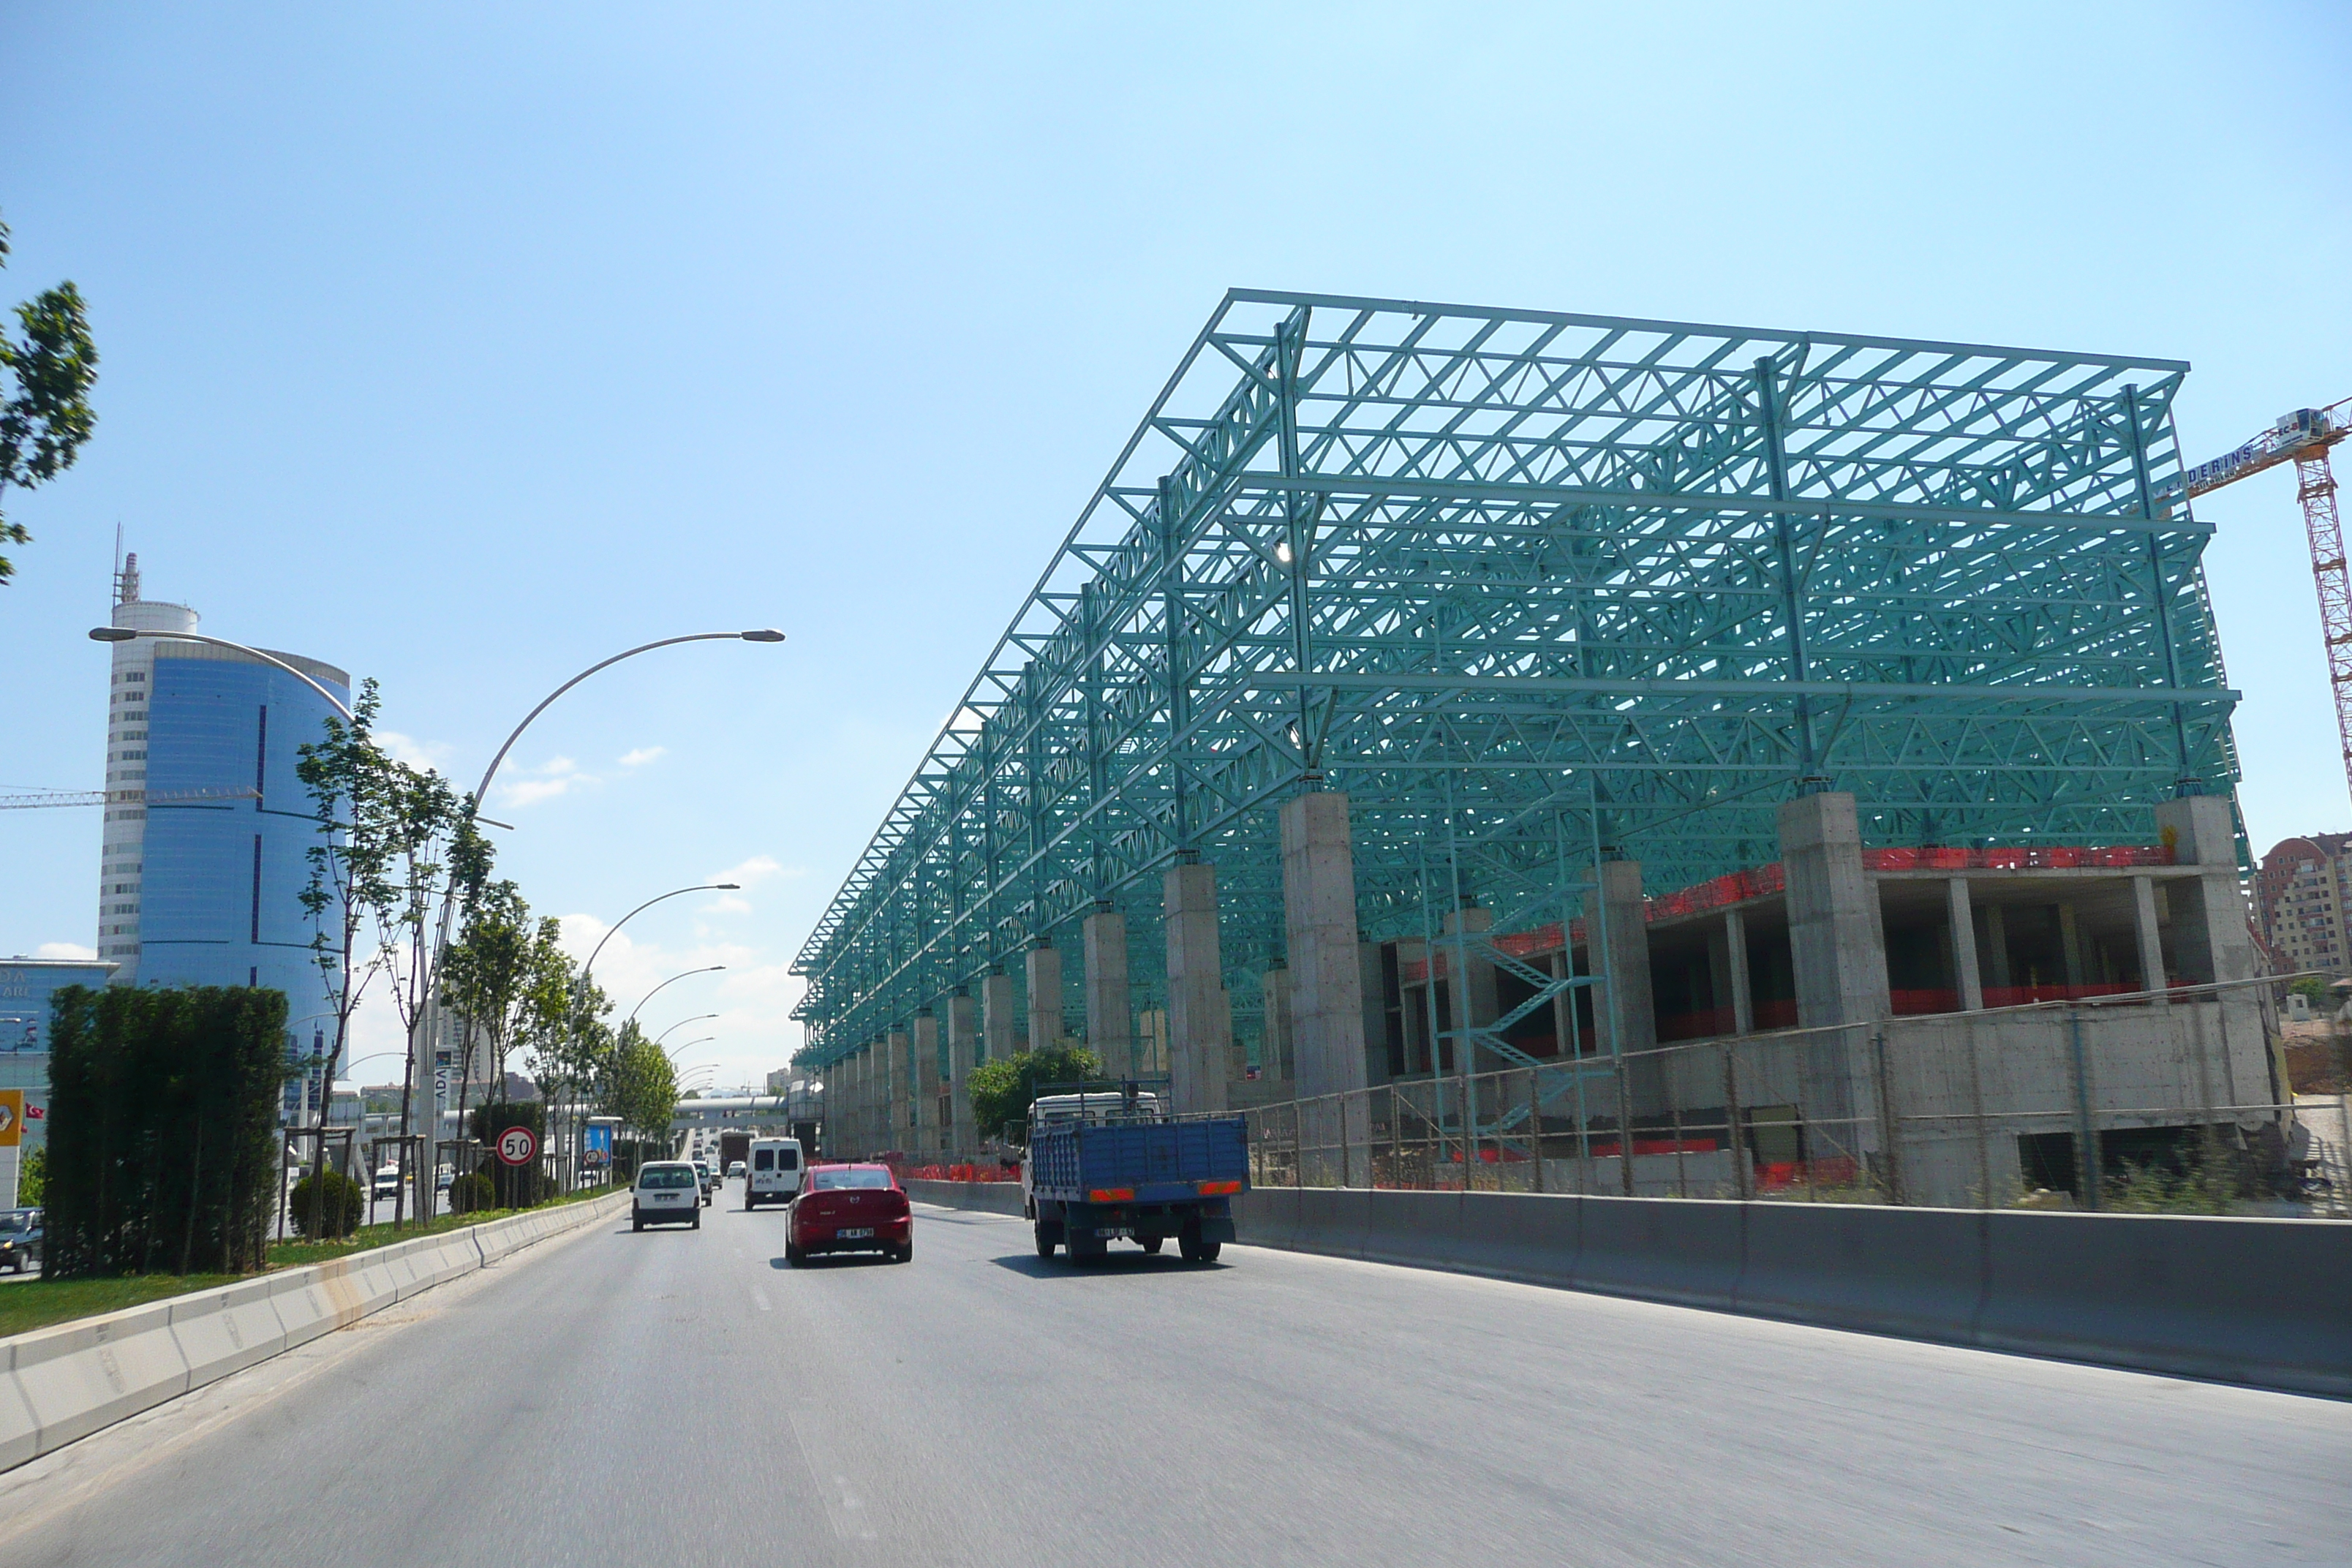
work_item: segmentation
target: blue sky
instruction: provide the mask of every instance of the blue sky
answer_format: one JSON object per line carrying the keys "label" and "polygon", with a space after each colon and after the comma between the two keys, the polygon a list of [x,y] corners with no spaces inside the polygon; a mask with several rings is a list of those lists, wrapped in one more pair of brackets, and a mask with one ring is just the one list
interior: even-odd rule
{"label": "blue sky", "polygon": [[[541,720],[509,766],[507,868],[583,936],[652,892],[740,868],[742,895],[673,901],[632,925],[599,963],[625,1003],[676,969],[725,961],[647,1007],[656,1026],[715,1009],[717,1041],[685,1056],[740,1082],[797,1047],[785,967],[859,847],[1192,332],[1227,286],[1245,285],[2161,355],[2195,363],[2179,419],[2193,457],[2230,448],[2287,409],[2352,396],[2350,12],[2339,5],[1862,6],[1451,5],[1417,6],[0,6],[0,200],[17,247],[0,299],[71,276],[89,298],[103,358],[98,437],[62,481],[7,504],[37,535],[0,601],[0,784],[94,788],[102,775],[106,655],[80,633],[102,616],[116,522],[142,558],[150,595],[194,603],[211,633],[308,653],[384,681],[390,726],[463,781],[544,690],[611,650],[677,631],[777,625],[791,642],[670,649],[597,678]],[[2201,502],[2247,775],[2243,799],[2256,839],[2349,826],[2298,513],[2283,470]],[[0,812],[0,953],[91,942],[96,812]]]}

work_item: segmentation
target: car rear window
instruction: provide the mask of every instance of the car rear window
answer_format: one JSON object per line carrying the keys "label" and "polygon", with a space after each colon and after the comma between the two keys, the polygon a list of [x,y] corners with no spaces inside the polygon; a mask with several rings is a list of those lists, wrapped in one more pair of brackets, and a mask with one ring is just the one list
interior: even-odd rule
{"label": "car rear window", "polygon": [[690,1167],[676,1166],[648,1166],[640,1171],[637,1184],[640,1188],[654,1189],[667,1189],[683,1188],[696,1184],[697,1177]]}
{"label": "car rear window", "polygon": [[764,1171],[772,1170],[774,1163],[774,1150],[756,1150],[753,1154],[752,1166],[754,1170]]}
{"label": "car rear window", "polygon": [[859,1189],[888,1189],[892,1184],[888,1173],[877,1170],[817,1170],[811,1178],[814,1190]]}

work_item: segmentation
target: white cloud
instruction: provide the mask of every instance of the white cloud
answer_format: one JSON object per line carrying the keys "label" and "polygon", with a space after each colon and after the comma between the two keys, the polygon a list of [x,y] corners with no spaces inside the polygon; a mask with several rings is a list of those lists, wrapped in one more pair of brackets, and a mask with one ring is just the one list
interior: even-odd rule
{"label": "white cloud", "polygon": [[[696,931],[674,946],[637,935],[640,926],[656,921],[653,911],[605,942],[596,959],[593,979],[613,1001],[615,1024],[644,1003],[638,1021],[652,1036],[689,1018],[697,1020],[670,1037],[669,1047],[709,1034],[715,1040],[682,1055],[681,1069],[714,1065],[719,1084],[761,1081],[767,1071],[786,1066],[803,1032],[788,1016],[805,988],[802,979],[791,974],[788,963],[761,962],[759,949]],[[610,929],[592,915],[571,914],[562,917],[562,943],[576,960],[586,958]],[[654,993],[667,979],[713,964],[728,965],[723,972],[691,976]],[[719,1016],[703,1021],[697,1016],[716,1012]]]}
{"label": "white cloud", "polygon": [[73,942],[52,942],[39,944],[36,951],[35,957],[50,960],[94,960],[97,955],[94,948]]}
{"label": "white cloud", "polygon": [[618,759],[619,766],[634,768],[652,763],[666,754],[666,748],[657,745],[633,749]]}
{"label": "white cloud", "polygon": [[753,906],[747,900],[732,893],[723,893],[710,902],[700,907],[698,912],[706,914],[743,914],[751,912]]}
{"label": "white cloud", "polygon": [[414,767],[440,769],[452,749],[446,742],[425,742],[398,731],[379,729],[373,732],[377,742],[397,761]]}
{"label": "white cloud", "polygon": [[574,787],[600,783],[595,775],[583,773],[573,759],[558,755],[542,765],[522,770],[524,777],[499,784],[495,792],[501,805],[517,808],[525,807],[569,794]]}
{"label": "white cloud", "polygon": [[731,882],[749,888],[772,879],[793,879],[806,875],[804,868],[786,868],[771,856],[758,855],[712,875],[710,880],[714,882]]}

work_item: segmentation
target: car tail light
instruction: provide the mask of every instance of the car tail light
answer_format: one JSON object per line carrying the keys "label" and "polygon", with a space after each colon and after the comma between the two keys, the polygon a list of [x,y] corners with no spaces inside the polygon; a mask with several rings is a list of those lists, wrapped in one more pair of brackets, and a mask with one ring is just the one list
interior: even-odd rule
{"label": "car tail light", "polygon": [[1242,1184],[1237,1180],[1204,1181],[1197,1184],[1198,1193],[1202,1196],[1233,1195],[1240,1192]]}
{"label": "car tail light", "polygon": [[1129,1187],[1090,1189],[1088,1195],[1088,1201],[1098,1204],[1109,1204],[1133,1201],[1135,1189]]}

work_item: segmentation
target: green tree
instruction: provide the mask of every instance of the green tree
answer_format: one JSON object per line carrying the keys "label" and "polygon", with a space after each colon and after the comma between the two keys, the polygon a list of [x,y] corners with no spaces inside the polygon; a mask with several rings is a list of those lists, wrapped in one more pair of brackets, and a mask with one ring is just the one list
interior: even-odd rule
{"label": "green tree", "polygon": [[1026,1052],[977,1065],[966,1079],[975,1128],[982,1137],[1001,1135],[1016,1143],[1025,1137],[1025,1115],[1036,1097],[1038,1085],[1078,1082],[1098,1079],[1102,1068],[1098,1056],[1085,1047],[1055,1047]]}
{"label": "green tree", "polygon": [[[98,357],[81,297],[72,281],[66,281],[14,308],[23,333],[21,342],[0,331],[0,498],[10,484],[24,489],[37,487],[71,467],[94,427],[95,415],[87,398],[97,374]],[[0,544],[29,543],[29,532],[0,513]],[[0,586],[14,575],[14,563],[0,554]],[[8,227],[0,222],[0,267],[6,266]]]}
{"label": "green tree", "polygon": [[46,1145],[31,1149],[24,1153],[19,1173],[17,1201],[20,1206],[32,1207],[42,1206],[45,1198],[47,1166],[47,1151]]}
{"label": "green tree", "polygon": [[656,1043],[645,1036],[634,1020],[625,1021],[614,1040],[610,1070],[602,1098],[605,1114],[619,1117],[625,1126],[655,1139],[666,1133],[679,1099],[676,1071]]}
{"label": "green tree", "polygon": [[[301,745],[296,773],[311,797],[319,838],[307,852],[312,871],[301,898],[313,923],[312,949],[334,1010],[335,1036],[324,1075],[331,1085],[348,1043],[351,1018],[371,982],[385,978],[410,1043],[403,1100],[403,1125],[409,1123],[418,1026],[428,985],[428,915],[441,890],[449,840],[457,833],[457,803],[439,775],[397,762],[374,738],[382,698],[377,681],[364,680],[349,721],[327,719],[324,740]],[[314,1152],[322,1156],[329,1095],[321,1097]]]}

